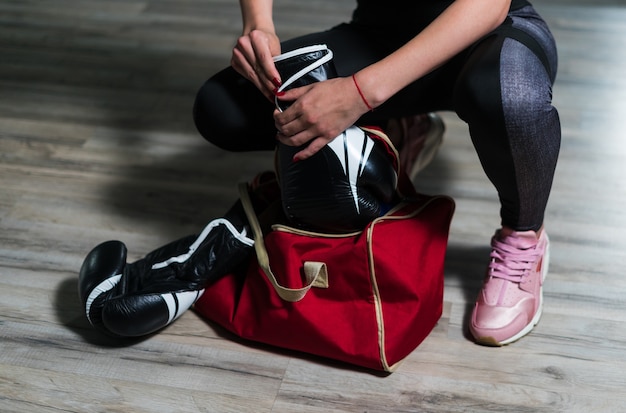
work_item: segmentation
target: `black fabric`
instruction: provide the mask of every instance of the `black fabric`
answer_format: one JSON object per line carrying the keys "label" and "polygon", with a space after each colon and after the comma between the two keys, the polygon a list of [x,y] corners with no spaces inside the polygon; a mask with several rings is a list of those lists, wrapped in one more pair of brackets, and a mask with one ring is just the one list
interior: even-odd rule
{"label": "black fabric", "polygon": [[424,28],[448,7],[455,0],[432,0],[427,2],[421,1],[393,0],[358,0],[357,6],[352,16],[352,23],[372,27],[383,27],[389,30],[401,30],[407,27],[420,31]]}
{"label": "black fabric", "polygon": [[495,30],[493,34],[502,36],[514,39],[528,47],[540,60],[547,72],[551,72],[552,70],[550,61],[545,51],[534,37],[522,30],[514,26],[511,19],[507,17],[507,21],[497,29]]}
{"label": "black fabric", "polygon": [[[358,0],[357,5],[352,17],[352,23],[367,25],[371,27],[376,26],[380,26],[394,30],[404,28],[408,22],[411,27],[421,30],[425,27],[455,1],[453,0],[408,1],[406,0]],[[512,0],[510,7],[511,11],[520,9],[531,5],[528,0]]]}
{"label": "black fabric", "polygon": [[529,1],[525,0],[512,0],[510,8],[510,10],[517,10],[527,6],[531,6],[531,4]]}

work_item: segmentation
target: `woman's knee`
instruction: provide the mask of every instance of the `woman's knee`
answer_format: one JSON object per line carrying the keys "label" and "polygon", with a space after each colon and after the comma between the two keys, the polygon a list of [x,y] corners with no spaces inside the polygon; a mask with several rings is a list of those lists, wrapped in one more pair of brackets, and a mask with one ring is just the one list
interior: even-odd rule
{"label": "woman's knee", "polygon": [[233,122],[227,111],[223,110],[225,103],[225,97],[220,84],[215,82],[213,79],[209,79],[199,90],[196,96],[193,108],[193,117],[197,130],[206,140],[223,149],[229,149],[227,136],[232,136],[237,127],[237,123]]}
{"label": "woman's knee", "polygon": [[197,129],[204,138],[213,144],[223,149],[231,151],[242,151],[271,149],[276,142],[272,139],[275,134],[272,115],[273,106],[252,84],[240,76],[233,70],[229,68],[219,73],[206,81],[197,93],[193,109],[193,117]]}
{"label": "woman's knee", "polygon": [[530,122],[534,116],[541,116],[552,109],[552,80],[541,60],[524,45],[513,39],[494,37],[491,42],[482,48],[489,53],[482,53],[481,58],[470,62],[459,77],[455,90],[455,107],[459,116],[467,122],[495,120],[494,116],[506,118],[509,122],[520,116]]}

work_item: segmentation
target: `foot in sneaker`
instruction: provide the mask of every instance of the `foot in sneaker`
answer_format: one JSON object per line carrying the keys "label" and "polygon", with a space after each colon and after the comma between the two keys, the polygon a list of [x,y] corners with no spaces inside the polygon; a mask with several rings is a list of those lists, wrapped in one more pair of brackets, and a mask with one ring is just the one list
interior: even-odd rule
{"label": "foot in sneaker", "polygon": [[445,126],[442,119],[436,113],[428,113],[414,116],[392,119],[388,123],[386,132],[398,150],[400,159],[400,165],[407,173],[411,180],[432,161],[442,143]]}
{"label": "foot in sneaker", "polygon": [[542,311],[542,286],[549,266],[549,241],[546,232],[541,229],[539,237],[534,231],[517,232],[506,228],[496,232],[492,240],[491,260],[485,281],[474,308],[470,324],[470,331],[478,343],[493,346],[501,346],[514,342],[530,332],[538,322]]}

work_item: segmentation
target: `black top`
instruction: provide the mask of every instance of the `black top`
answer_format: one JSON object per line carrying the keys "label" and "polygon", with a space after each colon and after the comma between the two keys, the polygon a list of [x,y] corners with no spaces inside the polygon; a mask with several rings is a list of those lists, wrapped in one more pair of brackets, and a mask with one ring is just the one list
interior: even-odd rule
{"label": "black top", "polygon": [[[425,27],[447,8],[455,0],[431,0],[427,1],[411,0],[357,0],[357,7],[353,14],[353,23],[369,25],[374,25],[380,27],[393,27],[397,29],[402,25],[409,25],[414,29],[421,29]],[[529,0],[512,0],[510,10],[515,10],[530,5]]]}

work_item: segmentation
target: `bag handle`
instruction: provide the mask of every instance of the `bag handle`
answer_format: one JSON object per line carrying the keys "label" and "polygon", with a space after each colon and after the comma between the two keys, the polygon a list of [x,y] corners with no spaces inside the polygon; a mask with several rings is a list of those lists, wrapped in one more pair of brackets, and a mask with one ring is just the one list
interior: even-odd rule
{"label": "bag handle", "polygon": [[281,299],[290,302],[296,302],[303,299],[311,287],[328,288],[328,276],[326,264],[321,262],[308,261],[304,263],[303,269],[305,277],[306,283],[304,287],[295,289],[285,287],[279,284],[270,267],[269,257],[265,246],[263,234],[249,195],[247,183],[240,183],[238,187],[241,201],[245,212],[250,224],[254,237],[254,246],[259,265]]}

